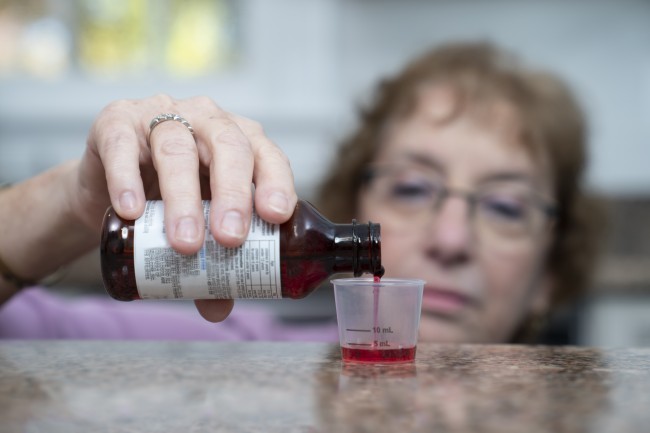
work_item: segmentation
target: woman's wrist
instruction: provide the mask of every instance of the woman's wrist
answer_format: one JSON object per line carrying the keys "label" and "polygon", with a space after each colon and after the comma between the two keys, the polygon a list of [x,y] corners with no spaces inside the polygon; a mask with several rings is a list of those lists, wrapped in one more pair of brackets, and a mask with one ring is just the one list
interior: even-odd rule
{"label": "woman's wrist", "polygon": [[[0,305],[2,304],[10,298],[21,289],[27,285],[30,285],[28,281],[15,274],[11,268],[6,264],[1,255],[0,256]],[[3,190],[10,188],[11,184],[6,183],[0,185],[0,195],[7,192]]]}
{"label": "woman's wrist", "polygon": [[[0,257],[0,302],[9,297],[18,290],[29,284],[30,282],[16,274],[5,262],[1,254]],[[5,193],[7,189],[12,185],[8,183],[0,184],[0,194]]]}
{"label": "woman's wrist", "polygon": [[56,167],[35,177],[0,191],[0,256],[6,270],[2,279],[2,286],[20,287],[38,282],[59,270],[63,266],[89,250],[99,242],[96,233],[78,220],[68,198],[77,167],[77,162],[70,162]]}

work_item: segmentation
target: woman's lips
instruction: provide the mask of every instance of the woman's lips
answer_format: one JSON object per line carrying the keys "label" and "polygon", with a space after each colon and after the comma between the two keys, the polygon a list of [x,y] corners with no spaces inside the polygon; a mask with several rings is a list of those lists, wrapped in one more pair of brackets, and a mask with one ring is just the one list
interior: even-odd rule
{"label": "woman's lips", "polygon": [[453,290],[440,288],[425,287],[423,294],[422,307],[425,312],[442,314],[447,316],[456,315],[476,302],[470,297]]}

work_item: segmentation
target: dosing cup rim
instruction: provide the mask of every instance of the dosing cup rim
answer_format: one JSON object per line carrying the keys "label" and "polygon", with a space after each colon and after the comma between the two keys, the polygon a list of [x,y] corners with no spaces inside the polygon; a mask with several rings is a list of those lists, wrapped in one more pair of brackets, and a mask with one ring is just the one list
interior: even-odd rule
{"label": "dosing cup rim", "polygon": [[375,282],[373,278],[367,278],[345,278],[331,279],[330,282],[335,285],[358,286],[393,286],[402,285],[400,286],[409,285],[424,285],[425,281],[420,279],[396,278],[381,278],[380,282]]}

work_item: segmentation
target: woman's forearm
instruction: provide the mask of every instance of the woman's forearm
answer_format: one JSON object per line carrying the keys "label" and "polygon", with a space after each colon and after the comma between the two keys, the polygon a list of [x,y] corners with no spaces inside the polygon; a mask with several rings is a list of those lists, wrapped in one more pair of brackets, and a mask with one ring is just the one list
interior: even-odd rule
{"label": "woman's forearm", "polygon": [[[99,242],[100,227],[90,228],[81,223],[74,211],[70,195],[75,194],[78,162],[72,161],[58,166],[39,175],[0,191],[0,258],[14,275],[24,281],[38,281],[88,251]],[[0,302],[4,301],[16,291],[17,287],[0,276]]]}

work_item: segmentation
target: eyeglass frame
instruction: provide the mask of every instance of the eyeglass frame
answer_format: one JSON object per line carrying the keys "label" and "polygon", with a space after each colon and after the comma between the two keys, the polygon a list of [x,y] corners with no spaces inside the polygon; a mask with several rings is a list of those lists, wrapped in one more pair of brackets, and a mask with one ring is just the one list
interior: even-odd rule
{"label": "eyeglass frame", "polygon": [[[447,199],[451,197],[458,197],[463,199],[468,203],[470,211],[470,217],[473,218],[476,213],[477,204],[480,200],[480,193],[461,189],[448,187],[444,182],[436,183],[440,188],[440,193],[434,204],[433,210],[437,212]],[[535,190],[531,190],[530,198],[532,199],[531,203],[546,217],[551,224],[555,222],[558,217],[559,211],[557,205],[550,203]],[[363,170],[360,179],[360,186],[369,186],[375,178],[383,173],[390,172],[391,166],[383,166],[379,167],[370,165]]]}

